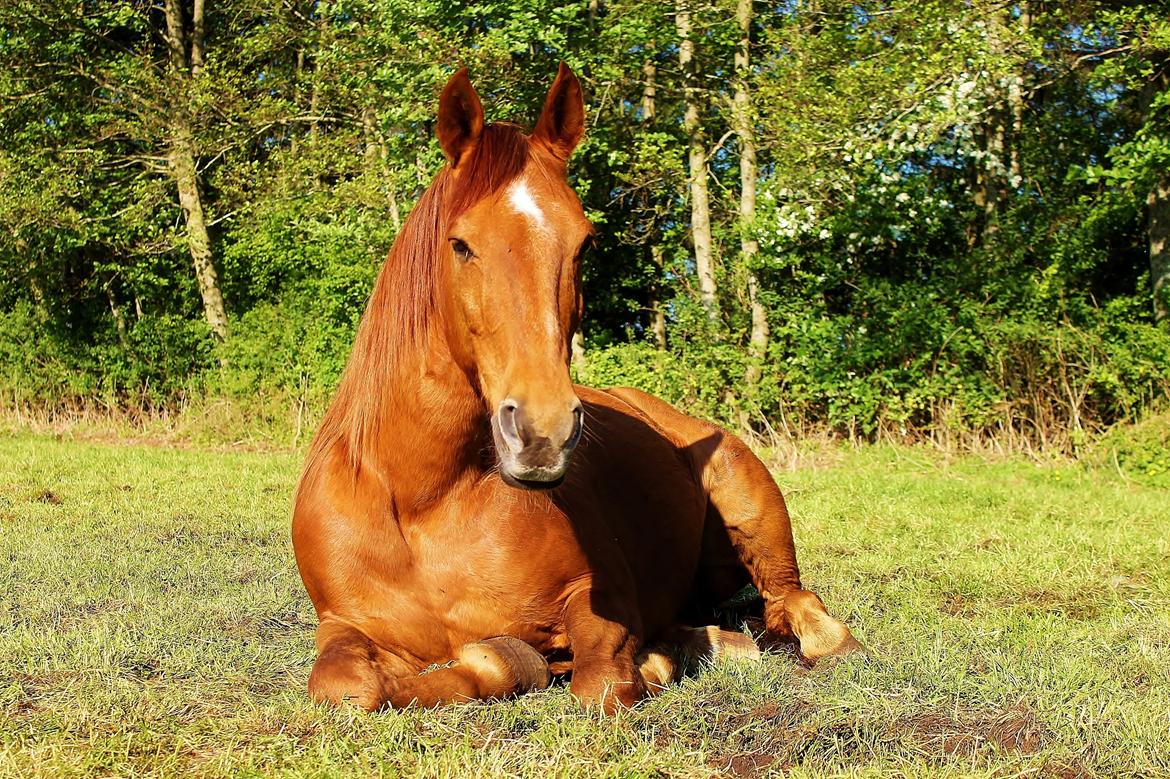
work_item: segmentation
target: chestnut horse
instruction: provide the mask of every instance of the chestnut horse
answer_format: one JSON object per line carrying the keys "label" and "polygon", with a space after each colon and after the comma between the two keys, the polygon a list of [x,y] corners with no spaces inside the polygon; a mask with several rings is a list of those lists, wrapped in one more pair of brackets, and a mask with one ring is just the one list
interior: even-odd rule
{"label": "chestnut horse", "polygon": [[464,70],[452,76],[441,96],[436,133],[448,161],[406,221],[375,284],[343,379],[311,447],[295,500],[293,540],[300,573],[320,619],[309,690],[314,699],[375,709],[503,697],[548,685],[551,673],[571,672],[571,693],[610,712],[661,688],[675,677],[679,650],[753,654],[756,645],[744,633],[686,626],[701,606],[722,602],[751,581],[762,596],[767,631],[796,641],[808,662],[859,647],[846,626],[828,614],[818,596],[801,587],[786,504],[767,469],[738,438],[635,389],[595,390],[570,383],[569,348],[581,314],[581,263],[593,231],[566,179],[566,161],[584,134],[584,107],[578,79],[562,64],[531,136],[508,124],[485,124],[481,103]]}

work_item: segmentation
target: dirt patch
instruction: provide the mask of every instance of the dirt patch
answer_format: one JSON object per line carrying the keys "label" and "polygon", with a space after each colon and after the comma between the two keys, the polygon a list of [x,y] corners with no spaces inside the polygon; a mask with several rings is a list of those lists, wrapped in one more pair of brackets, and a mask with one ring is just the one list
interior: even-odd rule
{"label": "dirt patch", "polygon": [[89,626],[92,630],[92,623],[114,615],[126,614],[131,607],[127,601],[117,598],[99,598],[97,599],[88,599],[82,602],[68,605],[60,604],[54,610],[56,621],[55,630],[63,632],[83,629]]}
{"label": "dirt patch", "polygon": [[1088,779],[1094,775],[1082,764],[1077,759],[1047,761],[1042,767],[1040,775],[1044,777],[1051,777],[1055,779]]}
{"label": "dirt patch", "polygon": [[888,584],[907,578],[912,574],[906,567],[898,565],[886,570],[866,572],[866,577],[876,583],[881,584]]}
{"label": "dirt patch", "polygon": [[1030,590],[1022,593],[1015,599],[1002,599],[1001,605],[1033,613],[1043,613],[1057,615],[1079,620],[1089,620],[1097,618],[1102,612],[1101,604],[1106,595],[1081,591],[1075,594],[1068,594],[1045,590]]}
{"label": "dirt patch", "polygon": [[858,547],[839,544],[829,544],[820,549],[826,557],[831,557],[841,559],[858,556],[859,551]]}
{"label": "dirt patch", "polygon": [[30,717],[51,707],[51,698],[69,683],[71,676],[67,673],[54,671],[43,673],[17,673],[10,679],[17,691],[13,700],[8,701],[1,711],[5,711],[8,716],[17,717]]}
{"label": "dirt patch", "polygon": [[264,548],[288,545],[289,538],[286,532],[274,530],[270,531],[254,530],[243,528],[237,530],[207,531],[199,529],[200,521],[192,515],[180,513],[170,517],[178,526],[155,534],[156,541],[163,546],[176,547],[223,548],[241,547],[246,548]]}
{"label": "dirt patch", "polygon": [[995,717],[986,723],[988,740],[1004,750],[1014,750],[1024,754],[1035,754],[1041,750],[1050,735],[1030,709],[1022,704],[1014,707]]}
{"label": "dirt patch", "polygon": [[970,617],[975,611],[973,603],[968,599],[962,595],[957,593],[953,593],[944,595],[939,607],[940,611],[951,616],[962,617]]}
{"label": "dirt patch", "polygon": [[306,622],[296,607],[290,607],[274,613],[259,613],[235,612],[218,616],[212,622],[215,632],[235,638],[249,640],[254,639],[264,641],[305,632],[315,627],[315,623]]}
{"label": "dirt patch", "polygon": [[63,503],[63,499],[51,490],[45,489],[37,495],[34,499],[35,502],[52,505],[60,505]]}
{"label": "dirt patch", "polygon": [[725,774],[736,777],[755,777],[776,762],[778,758],[774,755],[763,753],[744,753],[731,756],[723,770]]}
{"label": "dirt patch", "polygon": [[1049,739],[1050,734],[1030,709],[1023,703],[999,712],[978,712],[953,714],[940,712],[932,712],[892,724],[887,735],[894,739],[909,738],[925,750],[949,756],[972,756],[988,747],[1004,751],[1012,751],[1027,755],[1038,753]]}
{"label": "dirt patch", "polygon": [[710,735],[712,741],[725,742],[724,747],[707,761],[708,766],[726,776],[741,777],[754,777],[775,766],[787,768],[797,763],[806,745],[818,737],[817,730],[810,725],[816,709],[811,704],[798,700],[783,704],[776,702],[765,702],[746,712],[721,718]]}
{"label": "dirt patch", "polygon": [[[965,711],[935,710],[908,718],[868,723],[858,732],[858,724],[841,720],[807,702],[768,702],[744,713],[721,718],[709,735],[709,741],[721,745],[706,765],[721,775],[731,777],[753,777],[797,766],[820,745],[831,742],[842,759],[854,754],[859,759],[874,757],[874,741],[899,754],[908,748],[935,765],[982,758],[1004,752],[1030,756],[1041,752],[1053,737],[1030,708],[1022,703],[1000,710]],[[1085,775],[1076,760],[1049,764],[1049,775],[1072,778]]]}

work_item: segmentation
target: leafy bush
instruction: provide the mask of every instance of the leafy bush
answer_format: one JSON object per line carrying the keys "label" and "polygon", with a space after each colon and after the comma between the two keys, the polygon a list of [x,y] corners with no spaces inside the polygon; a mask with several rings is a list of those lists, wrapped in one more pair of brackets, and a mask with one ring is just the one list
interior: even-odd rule
{"label": "leafy bush", "polygon": [[1116,425],[1091,447],[1089,461],[1103,467],[1115,467],[1125,476],[1146,482],[1170,488],[1170,411],[1150,415],[1135,424],[1123,423]]}
{"label": "leafy bush", "polygon": [[864,439],[934,435],[1008,436],[1015,441],[1074,452],[1094,434],[1121,420],[1133,420],[1170,393],[1170,332],[1142,322],[1123,324],[1106,312],[1082,326],[1036,318],[999,319],[998,311],[970,303],[955,306],[922,289],[887,295],[884,306],[871,308],[865,316],[820,314],[778,318],[759,387],[752,393],[742,382],[748,364],[744,350],[727,343],[682,339],[664,351],[643,340],[591,350],[579,380],[599,386],[628,384],[649,391],[702,416],[736,425],[745,418],[774,426],[829,428],[839,434]]}

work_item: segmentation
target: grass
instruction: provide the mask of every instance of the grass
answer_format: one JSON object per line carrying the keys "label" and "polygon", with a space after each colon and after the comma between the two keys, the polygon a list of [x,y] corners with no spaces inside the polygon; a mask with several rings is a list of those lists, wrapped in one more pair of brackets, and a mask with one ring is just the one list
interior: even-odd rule
{"label": "grass", "polygon": [[1116,469],[959,459],[947,463],[919,449],[873,448],[844,453],[833,467],[781,474],[795,519],[805,578],[871,649],[872,656],[809,672],[786,654],[771,654],[759,665],[710,667],[632,711],[608,720],[579,710],[563,687],[509,702],[369,715],[317,708],[305,696],[315,619],[293,564],[288,532],[290,496],[299,465],[294,455],[131,447],[9,435],[0,438],[0,776],[279,776],[288,775],[555,776],[1092,776],[1129,777],[1170,775],[1170,493],[1163,481],[1140,483]]}

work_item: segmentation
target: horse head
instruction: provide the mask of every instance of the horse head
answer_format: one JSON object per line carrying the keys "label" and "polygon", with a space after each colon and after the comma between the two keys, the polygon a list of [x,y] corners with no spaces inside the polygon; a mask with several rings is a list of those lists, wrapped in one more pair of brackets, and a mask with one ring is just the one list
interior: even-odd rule
{"label": "horse head", "polygon": [[[583,410],[569,376],[570,342],[579,322],[582,305],[580,277],[583,254],[592,241],[593,229],[566,178],[566,162],[584,133],[584,108],[580,85],[574,74],[562,63],[532,134],[526,136],[510,124],[485,125],[482,105],[464,69],[453,76],[442,93],[437,124],[438,139],[448,161],[449,188],[442,263],[446,288],[438,297],[452,355],[475,384],[488,412],[501,476],[510,485],[536,490],[560,485],[582,432]],[[509,167],[506,183],[500,184],[500,170]]]}

